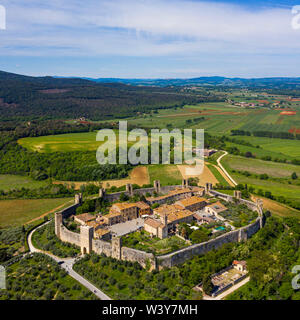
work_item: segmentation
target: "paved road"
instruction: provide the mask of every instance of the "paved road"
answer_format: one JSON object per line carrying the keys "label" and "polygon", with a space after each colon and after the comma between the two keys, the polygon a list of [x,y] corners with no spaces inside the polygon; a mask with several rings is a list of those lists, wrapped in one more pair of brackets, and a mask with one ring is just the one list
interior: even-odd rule
{"label": "paved road", "polygon": [[221,159],[229,153],[227,151],[223,151],[226,152],[218,158],[217,161],[218,166],[221,168],[224,173],[231,181],[235,186],[237,185],[236,181],[233,179],[222,165],[220,162]]}
{"label": "paved road", "polygon": [[95,294],[99,299],[104,300],[112,300],[112,299],[84,278],[83,277],[73,270],[73,266],[76,261],[79,259],[77,258],[61,258],[47,252],[38,249],[33,246],[32,240],[32,236],[35,231],[40,228],[49,223],[51,222],[49,221],[31,231],[28,237],[28,243],[30,252],[34,253],[35,252],[42,253],[47,255],[53,259],[58,263],[59,263],[60,267],[67,271],[67,272],[70,276],[76,280],[89,290]]}

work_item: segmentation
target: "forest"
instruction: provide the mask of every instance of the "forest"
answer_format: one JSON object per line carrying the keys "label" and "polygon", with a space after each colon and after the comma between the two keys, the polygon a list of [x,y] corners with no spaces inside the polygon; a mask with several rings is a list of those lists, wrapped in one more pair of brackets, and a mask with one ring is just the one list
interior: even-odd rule
{"label": "forest", "polygon": [[136,87],[122,84],[102,84],[86,80],[78,79],[43,77],[30,77],[0,72],[0,120],[23,119],[31,120],[34,119],[71,119],[83,117],[93,120],[100,120],[129,117],[148,112],[157,109],[182,106],[186,104],[193,104],[201,102],[210,102],[221,100],[213,95],[186,94],[177,89],[167,88]]}

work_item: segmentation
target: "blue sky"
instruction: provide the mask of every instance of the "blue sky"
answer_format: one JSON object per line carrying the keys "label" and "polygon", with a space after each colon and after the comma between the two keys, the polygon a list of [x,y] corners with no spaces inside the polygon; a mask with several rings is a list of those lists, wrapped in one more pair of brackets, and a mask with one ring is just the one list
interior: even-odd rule
{"label": "blue sky", "polygon": [[199,1],[193,0],[57,0],[48,1],[35,0],[0,0],[0,4],[6,7],[7,30],[0,30],[0,70],[32,75],[80,76],[91,77],[163,78],[208,76],[215,75],[238,77],[300,76],[300,30],[292,29],[291,22],[294,17],[290,9],[300,3],[288,0],[273,1],[251,0],[246,1],[230,0]]}

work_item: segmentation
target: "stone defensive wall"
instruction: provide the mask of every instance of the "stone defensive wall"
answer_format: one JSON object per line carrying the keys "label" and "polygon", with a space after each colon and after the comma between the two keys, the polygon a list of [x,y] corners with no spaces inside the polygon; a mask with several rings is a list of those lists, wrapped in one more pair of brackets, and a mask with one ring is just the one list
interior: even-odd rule
{"label": "stone defensive wall", "polygon": [[[159,269],[166,267],[171,267],[182,263],[196,255],[204,254],[211,250],[216,249],[226,243],[245,241],[258,231],[264,225],[263,217],[262,202],[255,203],[241,198],[240,193],[236,193],[235,197],[212,190],[211,184],[207,184],[205,188],[207,194],[223,199],[229,202],[236,201],[247,206],[249,209],[257,211],[259,216],[256,221],[249,225],[227,233],[203,243],[193,245],[162,256],[155,256],[151,253],[122,246],[122,238],[118,237],[113,237],[111,242],[104,241],[99,239],[94,239],[94,228],[87,226],[80,226],[80,233],[73,232],[67,229],[63,224],[63,220],[76,213],[76,208],[82,204],[82,194],[75,194],[75,204],[68,207],[59,212],[55,213],[55,232],[58,238],[65,242],[74,244],[81,248],[82,254],[94,252],[98,254],[105,254],[106,256],[121,260],[136,262],[148,270]],[[133,190],[131,185],[126,185],[126,191],[110,194],[106,194],[104,189],[99,189],[99,197],[112,202],[119,199],[121,194],[133,195],[135,193],[143,194],[157,192],[166,193],[182,186],[178,185],[161,187],[159,181],[154,181],[154,188],[146,188]]]}
{"label": "stone defensive wall", "polygon": [[227,233],[220,236],[216,238],[200,244],[195,244],[190,246],[168,254],[156,257],[159,269],[166,267],[171,267],[182,263],[196,255],[204,254],[210,251],[218,248],[227,243],[245,241],[258,231],[260,227],[262,217],[258,217],[255,222],[247,226]]}

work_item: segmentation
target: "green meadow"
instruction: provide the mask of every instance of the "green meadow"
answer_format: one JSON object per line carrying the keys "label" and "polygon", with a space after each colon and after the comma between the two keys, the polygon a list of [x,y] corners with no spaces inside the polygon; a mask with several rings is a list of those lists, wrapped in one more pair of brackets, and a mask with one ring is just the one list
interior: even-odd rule
{"label": "green meadow", "polygon": [[[256,149],[255,152],[260,155],[264,155],[264,154],[272,156],[273,155],[284,155],[284,157],[288,159],[291,158],[300,158],[300,140],[279,139],[275,138],[256,137],[252,136],[234,136],[234,138],[248,142],[255,146],[259,146],[263,149]],[[241,145],[240,144],[239,148],[242,152]],[[268,154],[265,152],[271,152]],[[249,148],[250,147],[244,147]]]}
{"label": "green meadow", "polygon": [[34,189],[46,186],[48,182],[42,181],[38,181],[34,180],[29,177],[17,175],[4,174],[0,174],[0,190],[7,191],[15,189],[20,189],[24,187],[25,188]]}
{"label": "green meadow", "polygon": [[176,165],[167,165],[159,164],[157,165],[151,165],[147,166],[150,179],[150,183],[153,184],[154,180],[160,180],[161,185],[180,185],[182,181],[182,176],[179,170]]}

